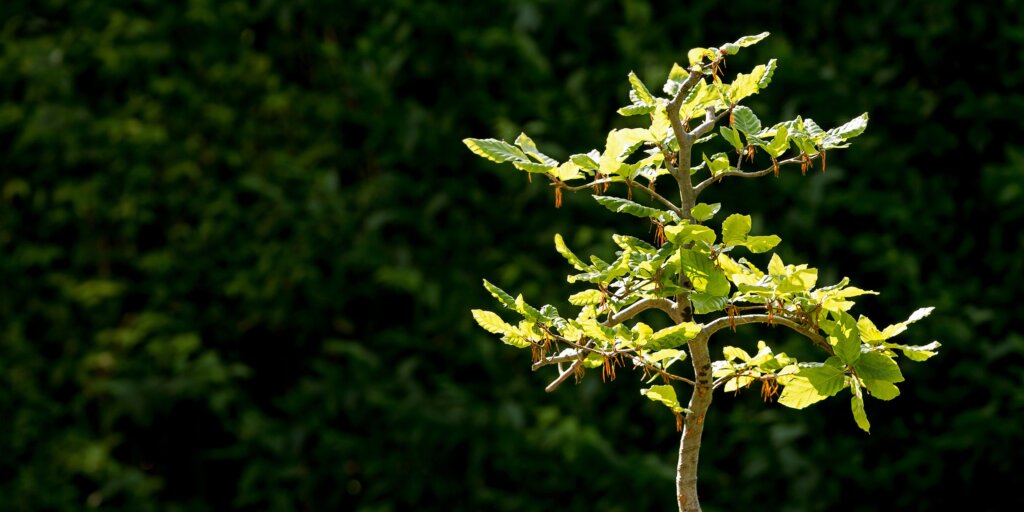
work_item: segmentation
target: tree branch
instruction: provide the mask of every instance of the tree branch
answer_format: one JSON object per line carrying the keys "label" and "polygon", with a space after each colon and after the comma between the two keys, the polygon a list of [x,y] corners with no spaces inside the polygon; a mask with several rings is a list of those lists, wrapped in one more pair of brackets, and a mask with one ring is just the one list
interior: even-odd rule
{"label": "tree branch", "polygon": [[649,187],[633,181],[630,186],[634,186],[639,188],[647,193],[651,197],[664,205],[681,217],[684,217],[683,211],[677,206],[669,200],[665,198]]}
{"label": "tree branch", "polygon": [[719,318],[705,325],[698,337],[710,338],[713,334],[722,329],[747,324],[760,323],[785,326],[808,338],[816,345],[831,355],[835,355],[832,347],[824,337],[801,324],[787,318],[776,315],[758,314],[751,314]]}
{"label": "tree branch", "polygon": [[[629,186],[638,188],[646,193],[653,199],[659,202],[681,217],[683,217],[683,211],[669,200],[662,196],[652,189],[636,181],[633,181],[628,183],[624,182]],[[552,182],[552,186],[561,187],[568,191],[577,191],[592,187],[600,184],[620,182],[612,178],[606,178],[590,182],[586,184],[577,186],[570,186],[554,177],[548,176]]]}
{"label": "tree branch", "polygon": [[685,214],[683,219],[691,219],[690,212],[695,203],[696,196],[691,179],[691,154],[693,142],[697,139],[684,129],[679,113],[680,106],[684,97],[701,78],[702,74],[701,70],[692,70],[688,78],[674,99],[669,104],[666,110],[666,114],[671,124],[679,146],[675,171],[673,175],[677,182],[680,192],[681,208]]}
{"label": "tree branch", "polygon": [[744,371],[733,373],[719,378],[714,381],[712,385],[712,389],[717,389],[730,380],[742,377],[750,378],[750,379],[758,381],[770,381],[775,379],[777,375],[770,374],[759,376],[752,376],[745,373],[750,370],[744,370]]}
{"label": "tree branch", "polygon": [[[773,172],[777,169],[774,165],[759,171],[752,171],[748,172],[737,170],[732,170],[724,172],[706,179],[697,185],[694,189],[695,197],[711,185],[727,177],[755,178],[764,176]],[[790,164],[797,164],[803,161],[802,156],[798,155],[778,162],[779,167]],[[808,157],[810,161],[819,158],[820,153]]]}
{"label": "tree branch", "polygon": [[688,135],[693,141],[701,137],[710,131],[714,126],[718,118],[716,116],[714,107],[708,106],[706,109],[705,121],[691,132]]}
{"label": "tree branch", "polygon": [[[630,319],[642,312],[649,309],[659,309],[665,312],[674,320],[678,322],[674,303],[670,300],[663,298],[657,298],[651,299],[649,298],[638,301],[625,309],[614,315],[604,323],[605,326],[612,327]],[[575,373],[582,364],[582,359],[576,358],[573,363],[566,371],[562,373],[544,389],[547,392],[553,392],[567,379],[569,375]]]}

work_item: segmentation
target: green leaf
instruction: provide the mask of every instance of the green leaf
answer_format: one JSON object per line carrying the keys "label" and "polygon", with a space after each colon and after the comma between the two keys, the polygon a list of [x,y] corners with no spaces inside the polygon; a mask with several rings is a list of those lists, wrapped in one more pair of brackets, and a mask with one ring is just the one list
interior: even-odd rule
{"label": "green leaf", "polygon": [[810,136],[813,141],[818,142],[825,137],[825,131],[812,119],[808,118],[803,120],[804,131]]}
{"label": "green leaf", "polygon": [[617,114],[624,116],[632,116],[649,114],[655,112],[657,108],[657,106],[653,104],[646,104],[642,105],[630,105],[622,107],[617,110]]}
{"label": "green leaf", "polygon": [[571,304],[579,306],[588,305],[597,305],[601,303],[604,298],[604,294],[599,290],[592,290],[587,290],[571,295],[568,300]]}
{"label": "green leaf", "polygon": [[636,322],[630,330],[632,339],[637,346],[645,346],[653,334],[653,328],[642,322]]}
{"label": "green leaf", "polygon": [[778,254],[773,253],[768,266],[767,269],[771,276],[785,276],[786,274],[785,266],[781,258]]}
{"label": "green leaf", "polygon": [[518,334],[514,332],[509,332],[502,337],[501,341],[508,345],[518,348],[527,348],[531,346],[531,343]]}
{"label": "green leaf", "polygon": [[590,267],[571,251],[566,245],[563,238],[560,234],[556,233],[554,236],[554,241],[557,252],[561,255],[577,270],[586,270]]}
{"label": "green leaf", "polygon": [[696,224],[680,225],[666,226],[664,229],[666,239],[677,245],[684,245],[687,243],[698,240],[702,241],[710,245],[714,244],[716,240],[716,233],[711,229],[705,226]]}
{"label": "green leaf", "polygon": [[478,155],[494,162],[500,163],[508,161],[517,161],[528,162],[529,160],[526,154],[519,149],[503,141],[494,139],[479,139],[467,138],[462,141],[472,152]]}
{"label": "green leaf", "polygon": [[585,177],[585,175],[580,171],[580,166],[568,160],[567,162],[563,163],[556,168],[549,171],[548,173],[552,176],[564,182]]}
{"label": "green leaf", "polygon": [[770,143],[768,144],[766,149],[772,156],[777,158],[787,151],[790,146],[788,135],[788,129],[783,125],[778,128],[774,137]]}
{"label": "green leaf", "polygon": [[930,315],[934,308],[935,307],[925,307],[917,310],[905,321],[900,323],[888,326],[882,333],[883,338],[887,340],[900,334],[906,330],[909,325],[922,319]]}
{"label": "green leaf", "polygon": [[678,349],[663,349],[646,356],[645,359],[650,363],[654,363],[669,359],[678,358],[678,360],[685,360],[687,356],[686,352]]}
{"label": "green leaf", "polygon": [[535,173],[539,173],[541,174],[551,172],[556,167],[541,163],[516,161],[512,164],[518,169],[526,172]]}
{"label": "green leaf", "polygon": [[728,87],[726,91],[729,103],[734,104],[739,102],[750,95],[756,94],[759,90],[759,79],[763,76],[765,69],[765,65],[759,65],[753,69],[750,74],[739,73]]}
{"label": "green leaf", "polygon": [[869,117],[868,113],[866,112],[861,115],[838,127],[827,131],[826,134],[843,139],[847,139],[855,137],[863,133],[867,126]]}
{"label": "green leaf", "polygon": [[722,236],[723,242],[727,245],[735,245],[744,241],[751,228],[751,217],[747,215],[733,214],[728,217],[723,223],[722,230]]}
{"label": "green leaf", "polygon": [[809,291],[815,286],[818,275],[817,269],[811,268],[792,271],[778,286],[777,290],[782,293],[789,293]]}
{"label": "green leaf", "polygon": [[723,271],[715,266],[714,262],[703,251],[695,250],[680,250],[680,262],[686,275],[691,282],[695,290],[717,296],[727,296],[730,290],[729,282]]}
{"label": "green leaf", "polygon": [[662,329],[654,333],[649,341],[643,348],[650,350],[659,350],[673,348],[683,345],[699,334],[701,330],[701,326],[692,322],[686,322],[677,325]]}
{"label": "green leaf", "polygon": [[688,77],[688,73],[687,70],[675,63],[671,69],[666,82],[663,87],[663,91],[670,96],[674,97],[678,92],[682,85]]}
{"label": "green leaf", "polygon": [[583,169],[591,171],[595,171],[599,170],[598,160],[600,159],[600,155],[596,150],[586,154],[575,154],[570,157],[570,161],[578,165]]}
{"label": "green leaf", "polygon": [[854,364],[861,356],[861,343],[857,329],[856,321],[846,312],[832,313],[831,314],[836,321],[829,332],[829,341],[835,348],[836,355],[846,364]]}
{"label": "green leaf", "polygon": [[682,119],[688,119],[693,117],[698,111],[702,112],[705,106],[709,100],[713,99],[713,89],[709,86],[705,80],[699,80],[686,96],[680,110],[680,115]]}
{"label": "green leaf", "polygon": [[862,354],[853,366],[859,377],[866,379],[888,382],[893,383],[902,382],[904,379],[897,363],[890,357],[877,352],[867,352]]}
{"label": "green leaf", "polygon": [[635,237],[625,235],[613,234],[613,240],[621,249],[630,249],[636,252],[651,254],[655,253],[658,249],[646,242]]}
{"label": "green leaf", "polygon": [[723,153],[716,153],[709,159],[706,155],[702,155],[703,159],[706,164],[709,172],[714,176],[730,169],[730,164],[727,156]]}
{"label": "green leaf", "polygon": [[709,61],[714,59],[716,55],[714,50],[709,48],[693,48],[688,51],[687,55],[688,61],[690,66],[701,64],[703,59],[707,58]]}
{"label": "green leaf", "polygon": [[515,310],[522,315],[529,321],[534,322],[542,321],[543,317],[537,309],[526,303],[521,293],[516,297],[515,302],[516,307]]}
{"label": "green leaf", "polygon": [[941,345],[938,341],[934,341],[926,345],[920,346],[915,346],[893,345],[893,347],[903,351],[905,356],[914,361],[924,361],[937,354],[937,349],[941,347]]}
{"label": "green leaf", "polygon": [[599,161],[600,173],[607,175],[614,175],[619,174],[619,170],[626,158],[630,156],[642,143],[651,139],[650,131],[646,129],[635,128],[627,129],[611,130],[606,140],[606,148]]}
{"label": "green leaf", "polygon": [[544,321],[548,322],[552,322],[559,318],[559,314],[556,308],[553,305],[547,304],[540,308],[540,313]]}
{"label": "green leaf", "polygon": [[485,288],[507,308],[517,312],[518,310],[515,299],[503,290],[494,285],[485,279],[484,278],[483,283]]}
{"label": "green leaf", "polygon": [[691,209],[691,216],[697,221],[702,222],[710,219],[721,209],[721,203],[708,204],[706,203],[699,203]]}
{"label": "green leaf", "polygon": [[679,413],[684,411],[678,400],[675,390],[671,385],[656,385],[646,389],[641,389],[641,394],[653,401],[661,403],[672,410],[674,412]]}
{"label": "green leaf", "polygon": [[601,324],[593,318],[580,321],[581,328],[586,335],[592,339],[604,342],[606,344],[610,344],[614,343],[615,335],[613,330]]}
{"label": "green leaf", "polygon": [[861,379],[865,386],[872,396],[882,400],[890,400],[896,398],[900,393],[898,388],[890,382],[879,380],[861,378]]}
{"label": "green leaf", "polygon": [[801,368],[796,376],[806,378],[819,394],[826,396],[833,396],[845,387],[845,380],[844,367],[840,366],[838,361],[833,360],[831,364]]}
{"label": "green leaf", "polygon": [[761,77],[758,82],[758,86],[762,89],[767,87],[770,83],[777,65],[777,59],[771,59],[765,67],[765,69]]}
{"label": "green leaf", "polygon": [[750,108],[741,105],[734,108],[732,116],[734,122],[733,126],[748,136],[754,136],[762,131],[762,126],[760,121]]}
{"label": "green leaf", "polygon": [[705,292],[693,292],[688,296],[694,308],[695,313],[700,314],[704,314],[722,310],[728,305],[728,297],[725,295],[717,295]]}
{"label": "green leaf", "polygon": [[635,91],[637,97],[642,103],[649,104],[654,104],[656,101],[647,88],[632,70],[628,75],[628,79],[632,87],[633,91]]}
{"label": "green leaf", "polygon": [[743,245],[747,247],[752,253],[763,253],[769,251],[781,242],[781,238],[776,235],[768,235],[766,236],[751,236],[747,237]]}
{"label": "green leaf", "polygon": [[591,196],[601,205],[614,212],[625,213],[643,218],[654,218],[663,221],[667,221],[676,218],[672,212],[665,211],[654,208],[644,206],[632,201],[626,199],[609,196]]}
{"label": "green leaf", "polygon": [[520,133],[515,142],[526,154],[539,162],[548,166],[557,166],[558,162],[552,158],[539,152],[533,140],[524,133]]}
{"label": "green leaf", "polygon": [[875,343],[885,341],[885,338],[882,333],[868,317],[861,315],[858,320],[857,324],[861,339],[866,342],[871,343]]}
{"label": "green leaf", "polygon": [[723,138],[732,146],[737,150],[740,150],[743,146],[736,128],[732,127],[720,126],[720,132]]}
{"label": "green leaf", "polygon": [[754,45],[767,37],[771,34],[767,31],[759,34],[753,35],[744,36],[740,38],[733,43],[737,46],[744,47],[748,47]]}
{"label": "green leaf", "polygon": [[795,376],[790,379],[784,386],[783,391],[779,397],[778,403],[787,407],[798,409],[802,409],[827,398],[827,395],[821,394],[807,377]]}
{"label": "green leaf", "polygon": [[857,394],[852,397],[851,406],[853,415],[857,425],[866,432],[870,432],[870,423],[868,420],[864,406],[863,398]]}
{"label": "green leaf", "polygon": [[473,317],[482,328],[491,333],[498,334],[505,334],[513,330],[513,327],[505,322],[496,314],[489,311],[477,309],[471,311]]}
{"label": "green leaf", "polygon": [[723,355],[726,360],[731,361],[740,360],[745,362],[750,360],[751,356],[744,350],[740,348],[731,346],[724,346],[723,349]]}

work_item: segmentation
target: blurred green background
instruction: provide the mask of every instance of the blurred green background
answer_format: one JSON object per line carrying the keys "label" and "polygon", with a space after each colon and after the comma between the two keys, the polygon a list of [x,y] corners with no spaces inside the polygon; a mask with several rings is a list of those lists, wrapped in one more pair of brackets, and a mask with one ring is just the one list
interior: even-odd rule
{"label": "blurred green background", "polygon": [[[603,386],[595,375],[550,395],[542,392],[552,373],[529,371],[529,358],[475,327],[468,309],[494,305],[479,283],[485,277],[540,304],[565,305],[567,267],[550,243],[557,231],[580,253],[611,254],[613,230],[649,237],[645,227],[606,211],[580,192],[555,211],[549,187],[474,156],[459,142],[465,137],[513,137],[524,129],[555,158],[601,146],[608,128],[631,125],[613,111],[627,102],[625,75],[634,69],[654,90],[690,47],[716,45],[768,29],[772,37],[728,61],[730,75],[777,56],[780,64],[769,89],[748,102],[768,123],[803,114],[829,127],[869,110],[870,128],[848,151],[830,153],[828,173],[726,182],[707,194],[727,210],[752,213],[761,232],[780,234],[782,257],[820,267],[824,283],[849,275],[858,286],[883,292],[860,303],[883,326],[931,304],[936,313],[907,333],[915,344],[941,340],[942,354],[927,363],[906,362],[903,395],[893,402],[869,401],[872,434],[859,432],[843,399],[798,412],[762,403],[756,392],[715,399],[701,458],[701,494],[706,510],[940,510],[964,501],[975,510],[1019,510],[1024,422],[1024,337],[1016,328],[1024,314],[1024,2],[859,2],[824,0],[786,2],[513,1],[509,2],[256,0],[122,1],[8,0],[0,4],[0,509],[15,511],[411,510],[584,511],[672,510],[677,439],[671,414],[639,396],[636,373]],[[788,332],[751,329],[719,340],[751,348],[760,337],[800,351]]]}

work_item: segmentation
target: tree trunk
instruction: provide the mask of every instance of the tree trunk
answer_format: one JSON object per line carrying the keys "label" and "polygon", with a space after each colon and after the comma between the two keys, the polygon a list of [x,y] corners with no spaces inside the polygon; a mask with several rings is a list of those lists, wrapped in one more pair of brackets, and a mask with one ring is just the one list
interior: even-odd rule
{"label": "tree trunk", "polygon": [[699,453],[706,414],[712,401],[712,387],[711,368],[707,337],[699,336],[689,342],[690,354],[695,373],[695,387],[688,407],[690,411],[686,416],[680,442],[676,479],[677,497],[680,512],[701,512],[697,491],[697,474]]}

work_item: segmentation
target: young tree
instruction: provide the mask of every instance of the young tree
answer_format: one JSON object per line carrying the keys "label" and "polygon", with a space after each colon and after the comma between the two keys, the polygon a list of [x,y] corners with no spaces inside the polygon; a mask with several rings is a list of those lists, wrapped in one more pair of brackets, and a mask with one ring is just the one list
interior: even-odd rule
{"label": "young tree", "polygon": [[[616,368],[629,364],[643,372],[649,386],[640,393],[674,412],[681,433],[676,479],[678,508],[682,512],[698,511],[697,470],[703,427],[715,390],[737,391],[758,383],[766,400],[778,395],[778,403],[799,410],[849,388],[854,421],[866,432],[870,428],[864,405],[865,394],[888,401],[900,394],[895,384],[903,380],[897,356],[920,362],[936,354],[939,342],[915,347],[891,341],[910,324],[928,315],[933,308],[918,309],[905,321],[880,329],[867,317],[852,317],[853,297],[877,293],[850,286],[848,278],[827,286],[817,286],[818,271],[805,264],[786,264],[773,253],[765,270],[737,254],[744,250],[756,254],[768,252],[781,241],[776,235],[751,235],[751,217],[737,213],[726,218],[718,231],[707,224],[719,210],[721,205],[697,202],[702,192],[728,178],[778,176],[782,167],[799,165],[802,175],[817,165],[825,173],[827,152],[848,146],[850,140],[866,130],[867,113],[826,131],[811,119],[801,117],[767,126],[741,101],[768,86],[777,66],[775,58],[724,84],[721,77],[726,58],[768,36],[765,32],[714,48],[694,48],[688,52],[688,68],[674,65],[663,88],[667,98],[654,95],[633,72],[629,74],[631,104],[618,110],[623,116],[650,116],[650,127],[610,130],[603,151],[575,154],[562,163],[542,153],[528,136],[521,134],[512,145],[496,139],[464,139],[471,152],[495,162],[511,162],[516,169],[548,178],[554,188],[556,208],[564,191],[592,189],[596,200],[608,209],[648,220],[657,227],[653,243],[625,235],[613,235],[618,257],[609,263],[593,255],[586,261],[572,252],[557,233],[554,247],[579,272],[568,276],[569,283],[590,283],[592,288],[571,295],[568,302],[581,308],[575,317],[563,316],[551,304],[536,308],[485,280],[483,285],[505,307],[522,317],[517,323],[508,323],[492,311],[472,310],[478,324],[514,347],[531,349],[534,369],[556,364],[560,374],[545,388],[549,393],[570,377],[581,378],[586,369],[601,368],[602,378],[616,378]],[[822,362],[798,361],[761,341],[754,356],[737,347],[721,347],[722,359],[713,361],[708,342],[716,332],[755,323],[782,326],[801,334],[824,353]],[[633,317],[651,308],[662,311],[672,324],[658,331]],[[678,185],[678,204],[656,191],[656,181],[667,174]],[[701,153],[699,166],[691,163],[696,145],[724,144],[734,152]],[[742,170],[760,152],[772,163],[761,170]],[[690,358],[693,377],[676,375],[674,363]],[[676,397],[679,384],[694,388],[686,408]],[[625,198],[605,195],[611,184],[624,184]],[[650,197],[654,207],[633,201],[634,190]],[[727,117],[728,126],[713,127]]]}

